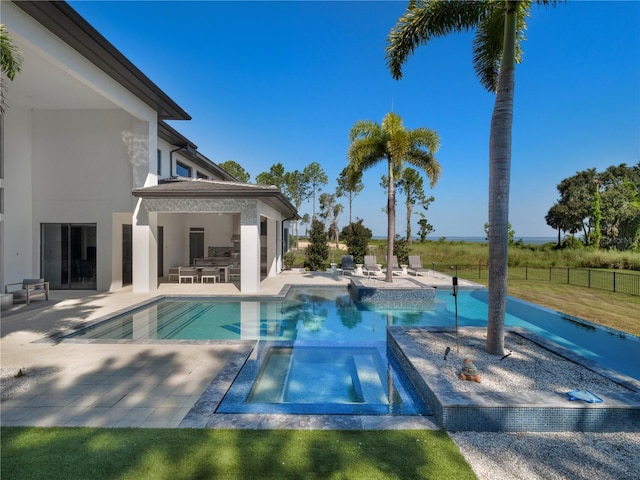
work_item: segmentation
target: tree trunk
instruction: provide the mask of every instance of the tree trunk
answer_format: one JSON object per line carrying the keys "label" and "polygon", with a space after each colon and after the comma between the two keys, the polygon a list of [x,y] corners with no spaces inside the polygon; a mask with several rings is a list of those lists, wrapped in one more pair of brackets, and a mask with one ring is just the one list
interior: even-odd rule
{"label": "tree trunk", "polygon": [[489,283],[488,316],[486,351],[494,355],[504,355],[504,327],[506,310],[507,290],[509,198],[514,86],[516,32],[518,2],[507,0],[506,5],[504,33],[504,46],[493,113],[491,122],[490,143],[489,210]]}
{"label": "tree trunk", "polygon": [[411,224],[412,208],[412,204],[410,200],[409,199],[409,194],[407,194],[407,201],[406,205],[407,209],[407,223],[406,230],[407,242],[408,246],[412,246],[412,233]]}
{"label": "tree trunk", "polygon": [[393,279],[393,272],[391,266],[389,265],[393,253],[393,249],[395,234],[395,190],[392,163],[392,159],[389,157],[388,168],[388,200],[387,211],[388,215],[387,250],[387,268],[385,281],[392,283]]}

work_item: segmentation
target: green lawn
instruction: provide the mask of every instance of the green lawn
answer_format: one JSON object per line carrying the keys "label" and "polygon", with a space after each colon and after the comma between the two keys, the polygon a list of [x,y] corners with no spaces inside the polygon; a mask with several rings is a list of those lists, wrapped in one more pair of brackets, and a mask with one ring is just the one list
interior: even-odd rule
{"label": "green lawn", "polygon": [[304,431],[280,430],[143,429],[59,428],[5,427],[1,429],[0,477],[4,480],[32,479],[90,479],[174,480],[189,479],[305,479],[451,479],[459,480],[476,478],[457,447],[444,431],[414,430],[386,431]]}

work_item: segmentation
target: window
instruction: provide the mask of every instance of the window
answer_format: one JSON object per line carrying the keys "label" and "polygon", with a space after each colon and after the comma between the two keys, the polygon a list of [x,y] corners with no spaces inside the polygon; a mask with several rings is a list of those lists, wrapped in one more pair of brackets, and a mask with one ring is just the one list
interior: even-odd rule
{"label": "window", "polygon": [[157,151],[157,173],[158,177],[161,177],[162,175],[162,152],[159,148]]}
{"label": "window", "polygon": [[184,177],[191,177],[191,167],[188,166],[184,164],[177,160],[176,165],[176,175]]}
{"label": "window", "polygon": [[196,171],[197,178],[204,179],[208,179],[209,177],[205,174],[201,173],[200,171]]}

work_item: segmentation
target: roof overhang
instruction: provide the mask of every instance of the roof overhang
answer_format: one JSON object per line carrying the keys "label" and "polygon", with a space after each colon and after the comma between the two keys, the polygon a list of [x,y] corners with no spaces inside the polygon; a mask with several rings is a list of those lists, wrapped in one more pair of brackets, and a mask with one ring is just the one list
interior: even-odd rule
{"label": "roof overhang", "polygon": [[293,205],[280,191],[277,187],[236,182],[196,179],[177,178],[164,181],[158,185],[136,188],[131,191],[134,197],[145,199],[252,199],[259,200],[282,214],[286,219],[298,218],[297,210]]}
{"label": "roof overhang", "polygon": [[191,120],[191,116],[166,94],[69,5],[62,1],[51,2],[47,1],[17,1],[13,3],[32,17],[124,87],[157,111],[159,119]]}

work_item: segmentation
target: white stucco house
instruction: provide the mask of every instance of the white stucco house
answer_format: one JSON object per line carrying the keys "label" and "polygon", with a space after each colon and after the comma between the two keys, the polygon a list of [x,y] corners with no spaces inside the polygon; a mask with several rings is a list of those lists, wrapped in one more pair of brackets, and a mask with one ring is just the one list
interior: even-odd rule
{"label": "white stucco house", "polygon": [[274,187],[241,183],[196,150],[197,146],[164,120],[190,120],[190,116],[65,2],[0,2],[0,19],[24,57],[22,71],[7,86],[7,109],[0,121],[0,284],[19,282],[24,278],[45,278],[53,289],[83,289],[110,291],[131,284],[134,291],[144,292],[157,290],[160,278],[168,276],[170,267],[192,264],[195,258],[216,256],[226,258],[238,268],[237,284],[242,292],[259,292],[261,279],[280,273],[287,242],[288,221],[297,215],[294,206]]}

